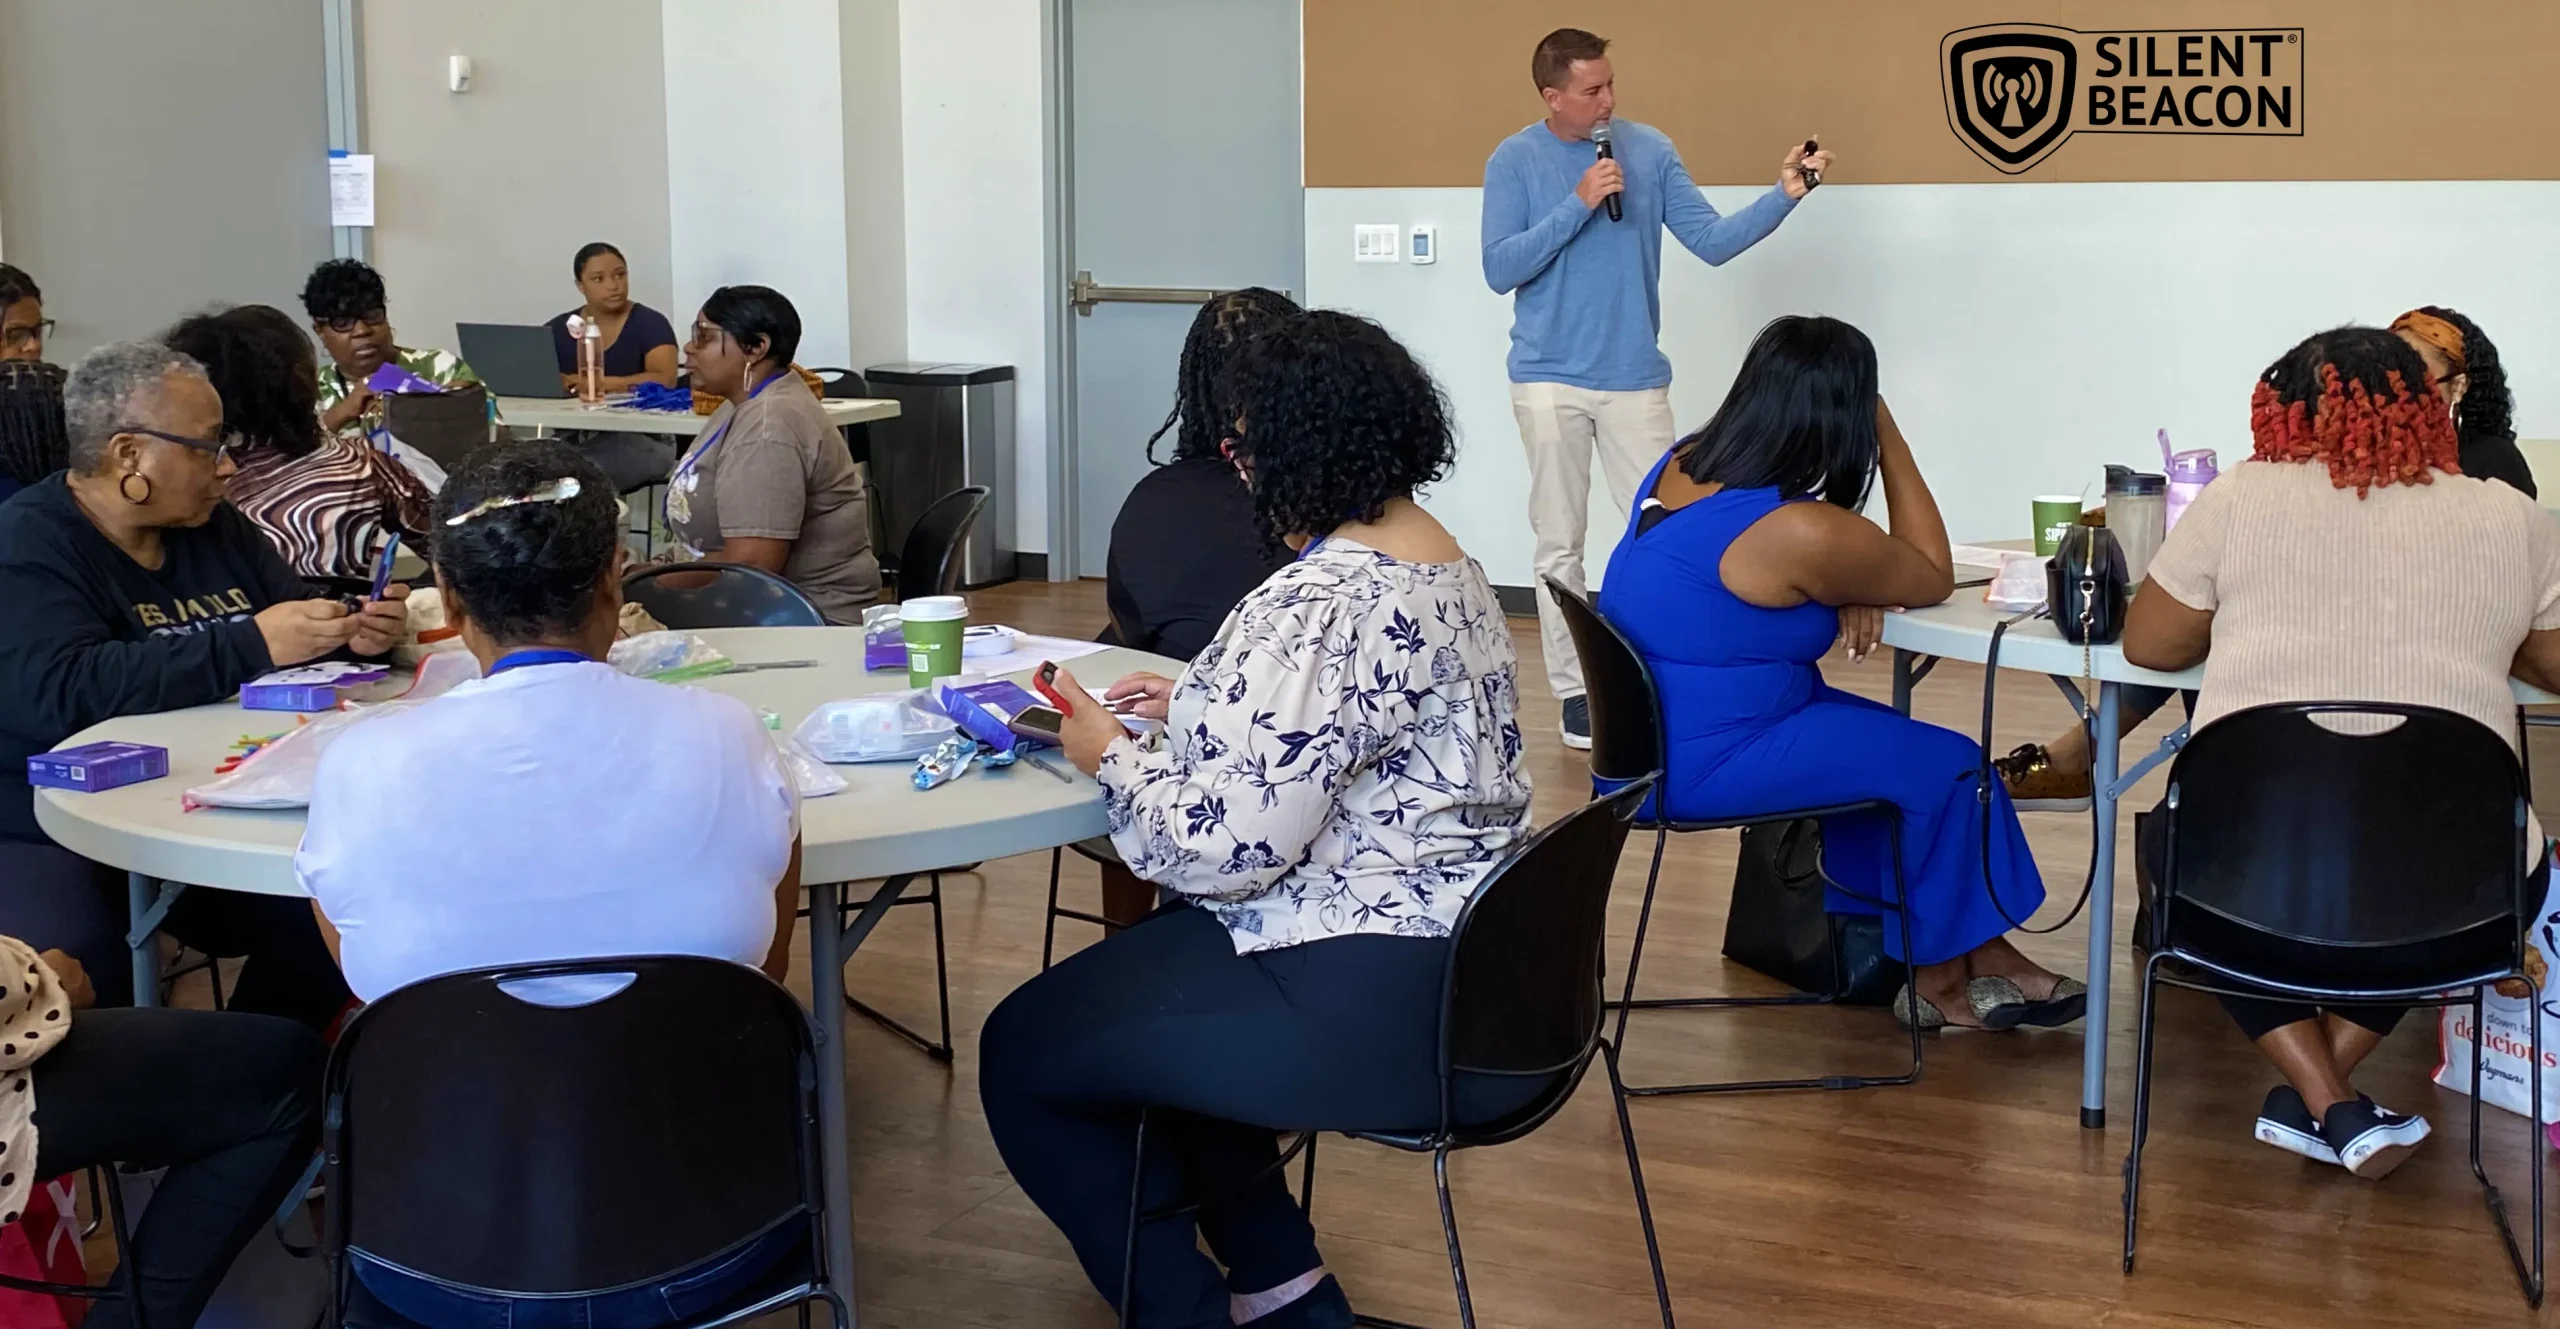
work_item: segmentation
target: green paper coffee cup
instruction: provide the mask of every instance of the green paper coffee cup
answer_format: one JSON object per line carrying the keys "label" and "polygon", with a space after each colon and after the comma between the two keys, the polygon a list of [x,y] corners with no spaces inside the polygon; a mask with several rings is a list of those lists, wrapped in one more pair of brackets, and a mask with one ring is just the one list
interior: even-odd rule
{"label": "green paper coffee cup", "polygon": [[2082,502],[2078,495],[2037,496],[2032,500],[2034,543],[2035,553],[2041,557],[2050,557],[2055,554],[2067,529],[2078,522],[2082,513]]}
{"label": "green paper coffee cup", "polygon": [[934,680],[958,676],[962,672],[963,642],[968,617],[966,601],[961,595],[923,597],[902,602],[899,608],[908,655],[910,687],[928,687]]}

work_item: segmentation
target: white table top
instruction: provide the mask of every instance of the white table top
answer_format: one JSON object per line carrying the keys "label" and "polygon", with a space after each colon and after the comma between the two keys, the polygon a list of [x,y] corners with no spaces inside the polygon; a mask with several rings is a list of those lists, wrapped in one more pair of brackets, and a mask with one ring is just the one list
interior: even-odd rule
{"label": "white table top", "polygon": [[[293,722],[282,712],[249,712],[229,703],[111,721],[69,738],[64,747],[111,739],[168,747],[170,776],[95,794],[38,788],[34,805],[39,823],[55,841],[92,860],[166,880],[262,894],[300,895],[290,864],[305,821],[301,811],[181,810],[182,791],[209,781],[239,735],[268,733]],[[863,880],[1026,853],[1105,833],[1107,825],[1097,784],[1072,770],[1054,749],[1044,759],[1075,776],[1070,783],[1026,762],[1001,770],[974,769],[958,781],[928,792],[912,788],[910,761],[833,767],[850,781],[844,792],[803,803],[803,879],[813,883]],[[861,636],[856,628],[757,628],[708,631],[701,634],[739,662],[815,659],[821,667],[718,676],[695,684],[774,711],[788,730],[825,701],[906,687],[904,671],[861,671]],[[1076,660],[1074,667],[1082,681],[1096,688],[1133,670],[1179,673],[1179,662],[1115,648]],[[562,808],[564,831],[574,830],[574,809]]]}
{"label": "white table top", "polygon": [[[1980,587],[1959,588],[1949,602],[1923,609],[1885,615],[1884,644],[1924,655],[1981,663],[1988,658],[1992,627],[2015,613],[1984,604]],[[2029,619],[2013,624],[2002,637],[1999,667],[2077,679],[2083,677],[2083,648],[2065,641],[2051,620]],[[2086,662],[2090,676],[2099,681],[2189,689],[2201,686],[2202,666],[2171,674],[2139,668],[2126,662],[2119,644],[2088,647]],[[2544,704],[2560,700],[2519,681],[2511,680],[2512,690],[2519,704]]]}
{"label": "white table top", "polygon": [[[576,429],[684,436],[699,435],[709,417],[685,412],[650,411],[611,406],[587,407],[574,398],[548,399],[509,396],[496,399],[499,414],[511,428],[561,430]],[[894,418],[902,412],[899,403],[891,399],[829,398],[820,400],[830,424],[839,427]]]}

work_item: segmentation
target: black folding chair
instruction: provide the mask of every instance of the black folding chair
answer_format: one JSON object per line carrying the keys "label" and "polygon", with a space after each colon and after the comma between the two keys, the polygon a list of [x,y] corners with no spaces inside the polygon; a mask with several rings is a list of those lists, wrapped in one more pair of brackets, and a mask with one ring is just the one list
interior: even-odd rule
{"label": "black folding chair", "polygon": [[[1471,894],[1455,924],[1440,1008],[1440,1107],[1437,1122],[1408,1129],[1344,1131],[1351,1138],[1432,1156],[1440,1210],[1462,1326],[1474,1329],[1475,1321],[1448,1179],[1448,1156],[1453,1151],[1508,1143],[1536,1131],[1570,1100],[1597,1052],[1606,1066],[1664,1327],[1674,1329],[1673,1312],[1614,1045],[1604,1035],[1604,962],[1608,901],[1629,825],[1653,784],[1648,776],[1594,801],[1539,832],[1496,867]],[[1148,1115],[1141,1113],[1120,1302],[1120,1324],[1129,1325],[1140,1225],[1195,1213],[1201,1202],[1144,1213]],[[1462,1121],[1457,1108],[1461,1085],[1542,1085],[1530,1101],[1493,1121]],[[1311,1213],[1316,1131],[1306,1132],[1290,1145],[1274,1167],[1305,1155],[1299,1203]],[[1385,1329],[1418,1327],[1363,1315],[1357,1322]]]}
{"label": "black folding chair", "polygon": [[706,560],[645,567],[624,580],[623,595],[670,629],[691,630],[745,627],[824,627],[828,621],[805,593],[787,579],[749,565]]}
{"label": "black folding chair", "polygon": [[[2469,717],[2431,707],[2375,703],[2312,702],[2252,707],[2196,731],[2171,766],[2162,857],[2141,998],[2132,1141],[2124,1167],[2124,1270],[2134,1266],[2142,1154],[2147,1132],[2158,988],[2163,983],[2226,995],[2285,997],[2314,1005],[2468,1005],[2479,1029],[2486,985],[2521,980],[2538,1012],[2541,996],[2523,962],[2539,901],[2526,893],[2526,785],[2514,752],[2499,734]],[[2470,1163],[2529,1305],[2540,1307],[2544,1291],[2541,1076],[2529,1074],[2532,1254],[2529,1264],[2517,1243],[2502,1194],[2486,1173],[2481,1152],[2481,1064],[2476,1040],[2472,1068]],[[2210,977],[2189,980],[2163,968],[2177,960]],[[2533,1018],[2531,1065],[2541,1065],[2539,1018]]]}
{"label": "black folding chair", "polygon": [[965,571],[965,544],[991,493],[985,486],[968,486],[944,495],[919,515],[907,534],[895,572],[895,594],[902,600],[960,592]]}
{"label": "black folding chair", "polygon": [[330,1062],[323,1105],[329,1198],[325,1246],[332,1262],[334,1323],[368,1329],[418,1329],[377,1300],[353,1274],[353,1257],[366,1256],[456,1291],[485,1296],[572,1298],[662,1283],[775,1233],[796,1233],[794,1248],[771,1273],[740,1295],[685,1320],[686,1329],[732,1324],[796,1305],[826,1302],[839,1329],[852,1321],[827,1281],[816,1089],[818,1067],[811,1024],[793,995],[752,968],[710,958],[654,956],[493,968],[429,980],[391,993],[350,1020]]}
{"label": "black folding chair", "polygon": [[[1550,578],[1544,584],[1566,619],[1585,676],[1591,731],[1590,766],[1595,779],[1610,783],[1661,776],[1667,763],[1657,691],[1640,653],[1584,596]],[[1882,799],[1699,821],[1666,820],[1648,808],[1635,825],[1655,832],[1654,850],[1621,998],[1611,1004],[1619,1012],[1614,1041],[1624,1049],[1629,1015],[1633,1010],[1825,1005],[1835,1001],[1835,993],[1802,993],[1773,997],[1635,998],[1637,976],[1668,834],[1734,829],[1838,816],[1865,815],[1883,818],[1888,828],[1895,881],[1894,899],[1879,900],[1831,883],[1834,888],[1895,916],[1905,958],[1913,953],[1907,909],[1900,810]],[[1920,1077],[1923,1061],[1922,1034],[1915,1023],[1909,1030],[1910,1070],[1890,1076],[1832,1075],[1787,1079],[1627,1087],[1631,1097],[1800,1089],[1840,1090],[1911,1084]]]}

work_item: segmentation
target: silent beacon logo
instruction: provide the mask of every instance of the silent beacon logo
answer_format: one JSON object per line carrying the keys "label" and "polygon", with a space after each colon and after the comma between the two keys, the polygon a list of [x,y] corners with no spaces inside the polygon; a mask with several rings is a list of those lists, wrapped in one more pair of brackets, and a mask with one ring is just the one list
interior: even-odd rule
{"label": "silent beacon logo", "polygon": [[1942,41],[1942,82],[1950,127],[1967,147],[2000,172],[2015,175],[2031,170],[2078,133],[2299,136],[2304,133],[2303,28],[2246,28],[2096,32],[2033,24],[1998,24],[1952,31]]}

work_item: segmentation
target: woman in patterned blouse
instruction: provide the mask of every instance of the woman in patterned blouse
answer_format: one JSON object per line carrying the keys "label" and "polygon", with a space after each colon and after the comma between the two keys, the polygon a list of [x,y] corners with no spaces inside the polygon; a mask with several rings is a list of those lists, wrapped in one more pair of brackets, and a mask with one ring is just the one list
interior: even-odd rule
{"label": "woman in patterned blouse", "polygon": [[347,591],[370,581],[372,560],[392,531],[416,542],[425,530],[433,493],[404,464],[361,439],[323,431],[319,415],[316,360],[309,341],[288,314],[268,306],[250,305],[192,316],[173,327],[162,340],[203,364],[223,403],[225,434],[234,440],[238,470],[229,487],[229,501],[273,542],[289,567],[306,579]]}
{"label": "woman in patterned blouse", "polygon": [[[1277,1129],[1412,1129],[1437,1120],[1438,1001],[1452,925],[1470,892],[1524,833],[1530,794],[1515,711],[1516,660],[1504,616],[1483,572],[1411,495],[1446,472],[1454,450],[1444,399],[1408,353],[1374,323],[1316,311],[1280,320],[1251,339],[1230,377],[1242,418],[1223,448],[1251,488],[1258,522],[1297,557],[1247,597],[1179,681],[1143,674],[1119,680],[1107,694],[1167,723],[1162,740],[1142,744],[1062,672],[1068,757],[1103,784],[1115,846],[1134,872],[1190,900],[1068,959],[1021,987],[990,1016],[981,1041],[981,1090],[989,1125],[1017,1183],[1066,1234],[1098,1290],[1118,1293],[1140,1111],[1172,1108],[1148,1134],[1148,1210],[1188,1193],[1224,1196],[1196,1217],[1141,1229],[1131,1323],[1153,1326],[1261,1325],[1273,1329],[1351,1325],[1349,1301],[1325,1271],[1305,1215],[1269,1168]],[[1516,1084],[1458,1106],[1486,1118],[1524,1101],[1538,1086]]]}

